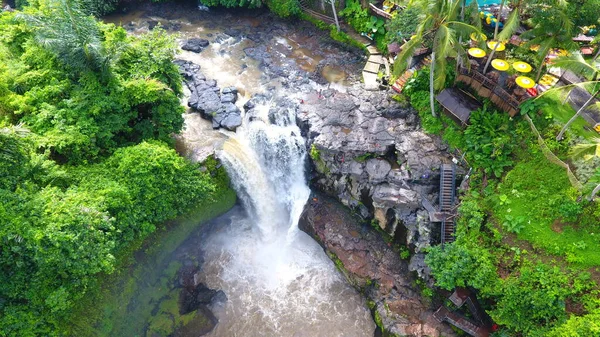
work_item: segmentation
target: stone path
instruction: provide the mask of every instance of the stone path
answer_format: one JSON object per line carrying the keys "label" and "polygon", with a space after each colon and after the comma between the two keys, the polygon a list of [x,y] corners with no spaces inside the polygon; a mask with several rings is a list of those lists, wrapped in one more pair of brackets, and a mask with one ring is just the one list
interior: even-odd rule
{"label": "stone path", "polygon": [[[379,84],[377,80],[380,66],[385,64],[385,58],[381,54],[381,52],[372,44],[367,46],[367,49],[369,56],[368,60],[362,72],[363,76],[363,81],[365,85],[365,90],[379,90]],[[390,68],[386,66],[386,71]]]}

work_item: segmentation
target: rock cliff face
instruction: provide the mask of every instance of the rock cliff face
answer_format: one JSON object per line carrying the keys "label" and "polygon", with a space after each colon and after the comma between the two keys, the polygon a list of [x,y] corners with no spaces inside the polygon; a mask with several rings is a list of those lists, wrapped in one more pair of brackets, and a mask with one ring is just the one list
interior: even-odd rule
{"label": "rock cliff face", "polygon": [[363,224],[347,209],[331,199],[315,193],[309,200],[300,221],[300,228],[315,237],[329,254],[337,257],[343,266],[343,271],[354,286],[363,290],[368,299],[377,321],[389,332],[402,336],[453,336],[454,334],[448,326],[438,322],[434,317],[428,303],[423,302],[420,295],[414,291],[407,263],[371,228]]}
{"label": "rock cliff face", "polygon": [[439,169],[441,162],[450,162],[450,157],[444,152],[445,148],[437,138],[433,138],[421,132],[416,111],[409,107],[404,107],[390,98],[391,94],[384,92],[365,92],[360,84],[356,84],[343,93],[330,89],[306,98],[300,106],[299,119],[308,140],[311,155],[316,171],[312,179],[314,186],[336,197],[345,205],[355,210],[365,218],[374,218],[385,231],[410,247],[417,255],[438,238],[437,225],[429,223],[429,215],[422,205],[422,199],[436,200],[439,181]]}

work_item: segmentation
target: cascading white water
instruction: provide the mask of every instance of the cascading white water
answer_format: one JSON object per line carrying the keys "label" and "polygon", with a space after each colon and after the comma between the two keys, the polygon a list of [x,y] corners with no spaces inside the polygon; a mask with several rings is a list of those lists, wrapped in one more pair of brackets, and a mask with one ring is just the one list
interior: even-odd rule
{"label": "cascading white water", "polygon": [[209,238],[205,248],[205,261],[203,267],[203,279],[209,287],[223,290],[229,299],[220,307],[214,310],[220,322],[210,335],[219,336],[372,336],[375,327],[363,300],[355,290],[348,285],[318,244],[297,228],[299,218],[310,191],[306,183],[304,168],[306,153],[304,141],[295,122],[295,113],[292,109],[269,112],[269,105],[254,108],[258,113],[246,117],[243,124],[232,137],[225,142],[219,155],[226,167],[247,211],[247,215],[234,215],[231,224]]}

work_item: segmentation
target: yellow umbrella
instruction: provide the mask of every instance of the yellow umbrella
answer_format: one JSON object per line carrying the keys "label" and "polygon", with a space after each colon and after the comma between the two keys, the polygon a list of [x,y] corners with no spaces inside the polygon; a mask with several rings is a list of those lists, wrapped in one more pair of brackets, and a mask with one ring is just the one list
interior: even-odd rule
{"label": "yellow umbrella", "polygon": [[478,37],[476,32],[474,32],[470,34],[470,36],[471,40],[475,41],[479,41],[480,38],[482,41],[486,41],[487,40],[487,36],[485,34],[481,33],[479,35],[479,37]]}
{"label": "yellow umbrella", "polygon": [[496,69],[501,71],[505,71],[509,69],[509,64],[505,60],[499,59],[493,59],[491,62],[492,67]]}
{"label": "yellow umbrella", "polygon": [[470,55],[477,58],[481,58],[485,56],[486,54],[487,53],[483,50],[479,48],[472,48],[468,49],[469,56]]}
{"label": "yellow umbrella", "polygon": [[[491,41],[487,43],[487,45],[490,49],[494,50],[495,47],[496,49],[496,51],[501,51],[505,50],[505,44],[500,42],[500,43],[495,41]],[[496,48],[496,44],[498,44],[498,45]]]}
{"label": "yellow umbrella", "polygon": [[517,61],[513,63],[513,68],[518,71],[523,73],[527,73],[531,71],[532,69],[531,65],[528,64],[528,63],[521,61]]}
{"label": "yellow umbrella", "polygon": [[532,88],[536,85],[535,81],[528,77],[524,76],[520,76],[515,79],[516,84],[526,89]]}

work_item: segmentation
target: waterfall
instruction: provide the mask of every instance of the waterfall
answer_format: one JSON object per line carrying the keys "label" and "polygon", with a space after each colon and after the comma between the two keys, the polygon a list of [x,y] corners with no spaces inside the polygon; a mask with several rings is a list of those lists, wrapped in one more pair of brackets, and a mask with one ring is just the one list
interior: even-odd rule
{"label": "waterfall", "polygon": [[237,130],[236,134],[225,142],[219,155],[231,176],[235,187],[248,210],[255,219],[265,242],[275,238],[278,232],[285,230],[289,233],[291,239],[296,230],[298,221],[304,205],[309,196],[310,191],[307,185],[304,171],[306,156],[306,146],[299,129],[295,122],[295,110],[291,107],[280,109],[271,108],[268,103],[256,107],[245,116],[243,125]]}
{"label": "waterfall", "polygon": [[226,302],[212,308],[220,322],[208,336],[354,336],[372,336],[375,327],[362,298],[344,279],[318,244],[305,233],[297,229],[298,220],[310,193],[305,177],[306,145],[296,124],[295,107],[272,106],[269,101],[249,111],[244,118],[242,126],[224,143],[219,155],[244,206],[245,212],[233,212],[230,224],[215,231],[203,247],[204,257],[202,281],[211,288],[223,290],[228,298]]}

